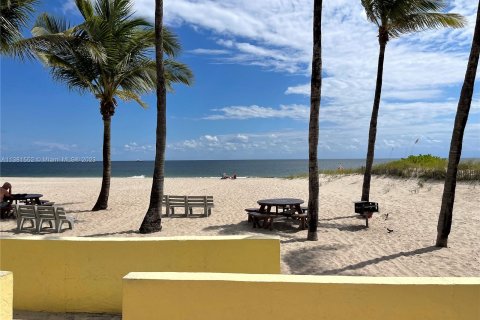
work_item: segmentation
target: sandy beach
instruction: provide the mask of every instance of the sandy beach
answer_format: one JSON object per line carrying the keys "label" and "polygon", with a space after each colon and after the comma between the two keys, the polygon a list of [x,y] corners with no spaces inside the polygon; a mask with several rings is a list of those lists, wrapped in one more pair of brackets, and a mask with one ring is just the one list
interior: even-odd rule
{"label": "sandy beach", "polygon": [[[256,201],[263,198],[292,197],[308,200],[308,181],[304,179],[250,178],[231,180],[224,180],[209,178],[166,178],[165,193],[175,195],[213,195],[215,206],[210,217],[203,217],[201,208],[194,212],[194,216],[188,218],[180,214],[162,219],[163,231],[149,235],[141,235],[137,231],[147,209],[151,184],[151,178],[112,178],[108,211],[90,212],[98,194],[101,182],[99,178],[1,178],[12,183],[14,193],[41,193],[47,199],[63,207],[76,218],[75,229],[64,231],[58,236],[118,237],[200,235],[269,235],[281,237],[282,273],[291,274],[392,276],[480,276],[480,246],[479,242],[480,218],[480,186],[476,183],[458,183],[452,229],[447,250],[435,248],[436,229],[443,187],[442,182],[420,182],[416,179],[398,179],[374,177],[372,181],[371,201],[379,202],[381,212],[370,219],[370,228],[366,229],[363,222],[353,210],[353,202],[360,198],[362,177],[358,175],[340,176],[321,176],[319,240],[315,242],[306,241],[307,231],[298,229],[298,224],[290,221],[275,221],[273,230],[255,229],[247,221],[244,209],[248,207],[257,207]],[[15,236],[16,222],[1,220],[0,225],[0,236]],[[22,231],[22,236],[30,234]]]}

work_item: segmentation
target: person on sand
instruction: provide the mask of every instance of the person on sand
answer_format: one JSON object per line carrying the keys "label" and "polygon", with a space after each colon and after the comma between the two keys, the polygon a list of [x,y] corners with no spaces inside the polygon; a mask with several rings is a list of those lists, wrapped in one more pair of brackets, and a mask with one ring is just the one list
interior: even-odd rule
{"label": "person on sand", "polygon": [[5,218],[4,215],[9,213],[11,209],[12,191],[12,187],[10,183],[7,182],[6,181],[0,189],[0,200],[1,218]]}
{"label": "person on sand", "polygon": [[231,178],[225,173],[224,172],[221,178],[222,179],[226,179]]}
{"label": "person on sand", "polygon": [[234,179],[238,178],[237,177],[236,173],[235,173],[229,178]]}

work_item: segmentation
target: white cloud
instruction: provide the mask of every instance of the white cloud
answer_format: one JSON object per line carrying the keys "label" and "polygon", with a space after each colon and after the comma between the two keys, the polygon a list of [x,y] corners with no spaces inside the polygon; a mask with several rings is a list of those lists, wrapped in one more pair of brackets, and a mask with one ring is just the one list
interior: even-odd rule
{"label": "white cloud", "polygon": [[67,144],[52,142],[37,141],[33,143],[33,144],[41,149],[40,151],[53,151],[57,150],[62,151],[73,151],[77,148],[77,144]]}
{"label": "white cloud", "polygon": [[217,141],[218,143],[218,138],[215,136],[207,135],[206,134],[203,138],[207,141],[216,143]]}
{"label": "white cloud", "polygon": [[307,106],[299,105],[282,105],[277,109],[266,107],[262,107],[255,105],[250,106],[232,106],[212,110],[221,113],[204,117],[204,119],[211,120],[239,119],[243,120],[257,118],[289,118],[297,120],[306,120],[309,116],[309,109]]}
{"label": "white cloud", "polygon": [[[421,143],[441,146],[448,145],[461,83],[464,77],[475,21],[477,2],[469,0],[453,0],[449,3],[450,12],[457,12],[466,16],[470,24],[466,28],[457,30],[445,29],[422,32],[391,40],[387,46],[385,60],[382,99],[378,124],[377,149],[404,148],[421,136]],[[307,96],[311,93],[309,80],[312,45],[312,0],[253,1],[233,0],[165,0],[165,21],[172,26],[187,25],[207,32],[215,47],[224,48],[207,50],[226,50],[210,55],[218,62],[255,65],[282,73],[304,74],[306,79],[285,89],[285,94],[298,94]],[[344,144],[362,149],[367,137],[376,79],[378,52],[377,28],[367,20],[360,1],[337,0],[324,2],[322,25],[323,80],[321,114],[321,140],[332,136],[332,141],[321,147],[327,149],[343,148],[339,142],[358,138],[361,142]],[[215,114],[205,117],[211,120],[231,119],[280,118],[308,119],[308,107],[302,105],[300,115],[290,109],[250,106],[234,106],[217,109]],[[473,117],[467,126],[464,148],[475,149],[473,139],[479,136],[478,118]],[[153,0],[137,0],[135,4],[139,13],[153,17]],[[478,113],[478,103],[479,91],[477,87],[471,113]],[[334,138],[341,132],[342,137],[338,141]]]}
{"label": "white cloud", "polygon": [[228,54],[231,52],[227,50],[217,49],[210,49],[198,48],[193,50],[188,51],[188,52],[196,54],[205,55],[223,55]]}
{"label": "white cloud", "polygon": [[308,82],[308,84],[304,84],[291,87],[288,87],[286,91],[285,90],[285,94],[299,94],[307,96],[311,95],[310,94],[311,86]]}
{"label": "white cloud", "polygon": [[273,132],[254,134],[246,133],[242,133],[219,135],[204,135],[196,138],[168,144],[168,149],[173,151],[182,152],[203,152],[207,151],[214,154],[219,154],[227,152],[240,152],[244,155],[253,154],[262,155],[274,154],[281,155],[289,155],[304,151],[304,147],[307,143],[307,137],[305,132],[291,131],[288,130],[280,132]]}
{"label": "white cloud", "polygon": [[128,143],[123,146],[124,151],[133,152],[143,152],[145,153],[154,151],[154,146],[150,145],[140,145],[135,142],[130,142],[132,143]]}

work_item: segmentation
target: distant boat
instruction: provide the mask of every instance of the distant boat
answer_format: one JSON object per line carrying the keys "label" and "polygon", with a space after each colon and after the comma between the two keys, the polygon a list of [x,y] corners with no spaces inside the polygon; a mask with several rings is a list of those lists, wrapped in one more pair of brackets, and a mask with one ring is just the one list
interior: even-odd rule
{"label": "distant boat", "polygon": [[144,160],[137,159],[136,162],[142,162]]}

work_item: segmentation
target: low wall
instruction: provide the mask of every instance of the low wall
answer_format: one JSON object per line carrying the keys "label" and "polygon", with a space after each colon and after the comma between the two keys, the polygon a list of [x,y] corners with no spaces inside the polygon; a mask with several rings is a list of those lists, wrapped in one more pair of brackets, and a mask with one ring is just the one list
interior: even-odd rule
{"label": "low wall", "polygon": [[0,320],[11,320],[13,316],[13,276],[11,272],[4,271],[0,271]]}
{"label": "low wall", "polygon": [[123,320],[175,319],[243,320],[247,319],[278,320],[286,319],[345,320],[376,320],[435,319],[476,320],[480,319],[480,278],[400,278],[264,275],[189,273],[129,273],[123,280]]}
{"label": "low wall", "polygon": [[233,237],[192,237],[158,238],[149,237],[137,238],[74,238],[60,237],[52,238],[45,237],[5,238],[0,239],[0,270],[11,270],[15,275],[14,298],[14,309],[33,311],[66,312],[92,312],[121,313],[122,301],[122,279],[128,272],[140,271],[211,272],[248,273],[280,273],[280,244],[278,238],[247,237],[243,236]]}

